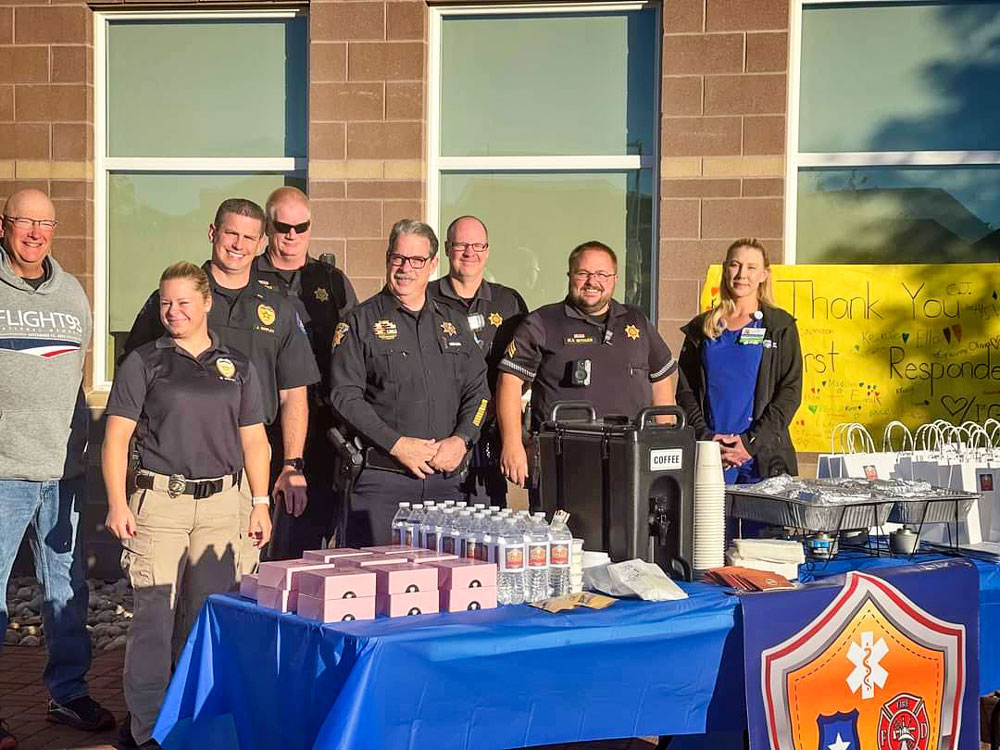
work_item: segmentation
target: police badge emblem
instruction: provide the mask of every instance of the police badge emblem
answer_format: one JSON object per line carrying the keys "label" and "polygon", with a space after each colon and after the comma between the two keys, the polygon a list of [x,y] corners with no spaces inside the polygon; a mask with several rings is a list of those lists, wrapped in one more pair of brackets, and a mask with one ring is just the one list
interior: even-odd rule
{"label": "police badge emblem", "polygon": [[270,306],[261,303],[257,308],[257,314],[261,323],[266,326],[270,326],[276,321],[276,314],[274,309]]}
{"label": "police badge emblem", "polygon": [[315,299],[321,302],[327,302],[329,299],[329,294],[325,288],[320,287],[314,291],[314,295]]}
{"label": "police badge emblem", "polygon": [[449,321],[444,321],[441,325],[442,330],[446,335],[453,336],[457,334],[457,330],[454,324]]}
{"label": "police badge emblem", "polygon": [[344,338],[350,330],[348,324],[342,322],[337,325],[334,333],[332,342],[333,348],[338,347],[342,342]]}
{"label": "police badge emblem", "polygon": [[625,327],[625,333],[627,337],[631,340],[638,340],[640,335],[639,329],[633,324],[630,324]]}
{"label": "police badge emblem", "polygon": [[503,322],[503,317],[500,313],[496,312],[492,312],[488,317],[490,324],[498,328]]}
{"label": "police badge emblem", "polygon": [[236,369],[234,364],[229,358],[220,358],[216,360],[216,369],[223,378],[230,379],[236,374]]}
{"label": "police badge emblem", "polygon": [[397,338],[398,334],[398,330],[396,324],[392,321],[386,319],[382,319],[374,322],[372,329],[376,337],[384,341],[391,341]]}

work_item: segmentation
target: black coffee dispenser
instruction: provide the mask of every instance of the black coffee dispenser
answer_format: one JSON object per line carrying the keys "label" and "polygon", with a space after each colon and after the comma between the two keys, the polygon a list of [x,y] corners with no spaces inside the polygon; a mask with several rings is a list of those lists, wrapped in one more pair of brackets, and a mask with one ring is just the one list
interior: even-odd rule
{"label": "black coffee dispenser", "polygon": [[[569,526],[576,537],[584,539],[586,549],[607,551],[614,561],[638,558],[657,564],[672,577],[692,580],[694,508],[695,432],[687,426],[682,409],[675,406],[652,407],[641,410],[634,420],[617,416],[598,419],[591,403],[574,401],[557,403],[535,437],[538,502],[548,516],[558,509],[566,509],[571,515]],[[676,424],[658,424],[652,419],[659,415],[674,415]]]}

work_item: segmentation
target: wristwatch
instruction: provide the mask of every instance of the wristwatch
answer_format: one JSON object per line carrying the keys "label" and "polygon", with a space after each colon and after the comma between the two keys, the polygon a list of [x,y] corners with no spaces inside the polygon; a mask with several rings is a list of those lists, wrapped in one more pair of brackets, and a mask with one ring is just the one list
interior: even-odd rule
{"label": "wristwatch", "polygon": [[296,471],[301,472],[304,470],[304,459],[300,457],[296,458],[288,459],[283,460],[282,466],[289,466],[293,467]]}

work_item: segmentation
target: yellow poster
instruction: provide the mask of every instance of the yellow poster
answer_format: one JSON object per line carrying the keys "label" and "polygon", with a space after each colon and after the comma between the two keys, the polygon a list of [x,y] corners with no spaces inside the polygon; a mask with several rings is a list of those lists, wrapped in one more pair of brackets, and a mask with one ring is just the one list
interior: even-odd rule
{"label": "yellow poster", "polygon": [[[803,399],[790,430],[797,450],[828,452],[832,429],[840,422],[861,421],[878,440],[887,422],[899,418],[912,429],[940,417],[954,423],[1000,418],[1000,264],[950,264],[946,265],[782,265],[772,266],[776,303],[796,317],[803,351]],[[700,302],[707,310],[718,295],[721,265],[710,267]]]}

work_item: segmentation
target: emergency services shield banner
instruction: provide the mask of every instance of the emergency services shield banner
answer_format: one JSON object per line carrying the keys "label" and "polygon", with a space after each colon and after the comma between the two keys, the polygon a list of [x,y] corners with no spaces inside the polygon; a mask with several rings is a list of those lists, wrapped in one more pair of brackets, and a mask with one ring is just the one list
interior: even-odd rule
{"label": "emergency services shield banner", "polygon": [[959,559],[861,573],[854,571],[794,590],[741,596],[744,621],[744,651],[748,721],[752,750],[977,750],[979,746],[978,689],[978,578],[974,566]]}

